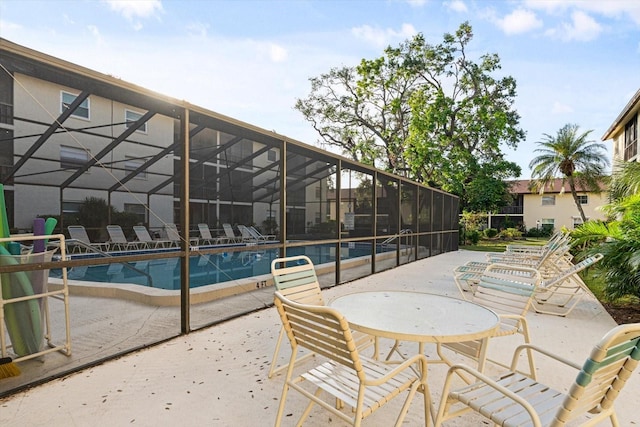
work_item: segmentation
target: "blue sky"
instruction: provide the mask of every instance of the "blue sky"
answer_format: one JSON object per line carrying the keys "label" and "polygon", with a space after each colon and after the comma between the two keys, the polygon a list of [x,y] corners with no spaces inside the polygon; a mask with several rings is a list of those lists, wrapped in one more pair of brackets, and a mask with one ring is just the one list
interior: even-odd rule
{"label": "blue sky", "polygon": [[640,88],[640,1],[636,0],[486,0],[385,0],[263,1],[94,0],[56,1],[6,0],[0,1],[0,37],[48,54],[261,127],[313,145],[318,139],[312,128],[293,107],[295,100],[309,95],[309,79],[336,67],[356,65],[362,58],[378,58],[388,44],[394,46],[420,32],[433,44],[441,42],[445,32],[454,32],[463,21],[470,21],[475,35],[468,52],[473,59],[485,53],[497,53],[501,59],[503,74],[515,77],[518,86],[516,104],[527,138],[516,151],[505,150],[509,159],[522,166],[522,179],[530,178],[529,162],[534,156],[535,143],[568,123],[578,124],[583,131],[593,130],[589,138],[598,142],[634,93]]}

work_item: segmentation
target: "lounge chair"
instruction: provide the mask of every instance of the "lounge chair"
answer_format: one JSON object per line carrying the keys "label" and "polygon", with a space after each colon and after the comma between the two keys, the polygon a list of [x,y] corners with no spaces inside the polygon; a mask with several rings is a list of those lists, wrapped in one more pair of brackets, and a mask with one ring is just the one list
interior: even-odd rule
{"label": "lounge chair", "polygon": [[[164,226],[165,233],[167,237],[167,240],[171,242],[169,247],[180,247],[182,239],[178,231],[177,226],[173,223],[166,223]],[[196,238],[189,238],[189,245],[198,245],[198,239]]]}
{"label": "lounge chair", "polygon": [[[439,427],[442,422],[472,410],[486,418],[493,424],[507,427],[528,425],[561,427],[568,424],[575,425],[595,425],[608,418],[613,426],[619,426],[614,406],[615,400],[640,361],[640,323],[620,325],[612,329],[594,347],[590,355],[582,366],[541,348],[530,344],[519,346],[514,353],[510,370],[492,379],[465,365],[454,365],[448,371],[434,427]],[[576,369],[576,380],[567,388],[552,388],[518,372],[517,366],[522,350],[532,351],[558,361],[558,367],[565,366]],[[475,378],[474,383],[458,390],[452,390],[452,379],[462,372]],[[550,378],[558,378],[556,373],[546,372]]]}
{"label": "lounge chair", "polygon": [[277,236],[273,235],[264,235],[257,230],[254,226],[249,226],[247,228],[251,234],[252,235],[257,239],[261,241],[275,241],[275,240]]}
{"label": "lounge chair", "polygon": [[109,237],[108,243],[111,250],[126,250],[139,249],[140,247],[137,242],[129,242],[126,237],[120,225],[109,225],[106,227]]}
{"label": "lounge chair", "polygon": [[165,248],[171,246],[172,242],[168,240],[153,239],[145,226],[134,226],[133,229],[136,235],[137,239],[141,246],[148,248],[154,249],[161,248]]}
{"label": "lounge chair", "polygon": [[[293,388],[309,401],[299,420],[298,426],[308,417],[315,403],[351,425],[359,426],[362,420],[400,394],[407,394],[395,425],[400,426],[417,391],[423,393],[425,422],[429,416],[430,408],[430,395],[427,382],[427,358],[422,354],[416,354],[396,366],[361,356],[358,350],[347,320],[336,310],[325,306],[296,303],[277,291],[275,295],[275,304],[291,344],[292,352],[276,418],[275,425],[280,426],[284,415],[288,391]],[[301,347],[328,360],[294,378],[294,370],[298,352]],[[327,398],[326,394],[336,399],[337,404],[333,406]]]}
{"label": "lounge chair", "polygon": [[535,294],[532,306],[537,313],[551,314],[561,316],[567,316],[585,295],[589,295],[597,299],[579,275],[579,273],[601,260],[604,256],[599,253],[586,258],[580,262],[564,270],[553,277],[543,280],[539,288],[539,292]]}
{"label": "lounge chair", "polygon": [[[307,256],[301,255],[274,259],[271,264],[271,272],[276,290],[289,299],[301,303],[313,305],[325,305],[318,280],[313,263]],[[285,331],[283,327],[277,340],[268,376],[270,378],[276,373],[287,368],[288,363],[276,368],[276,365]],[[372,336],[353,331],[353,336],[361,350],[374,343]],[[301,359],[312,355],[312,353],[304,355]]]}
{"label": "lounge chair", "polygon": [[228,223],[224,223],[222,224],[225,235],[229,240],[232,243],[237,243],[241,241],[241,237],[236,236],[236,235],[231,224]]}
{"label": "lounge chair", "polygon": [[204,223],[199,223],[198,228],[200,236],[200,244],[213,245],[218,243],[220,241],[212,236],[208,225]]}
{"label": "lounge chair", "polygon": [[261,242],[261,240],[255,237],[249,230],[246,226],[242,225],[238,225],[237,227],[241,234],[241,238],[242,242],[247,243],[257,243]]}
{"label": "lounge chair", "polygon": [[[495,264],[488,267],[477,284],[470,300],[494,311],[500,318],[500,329],[487,343],[496,338],[518,334],[522,335],[525,343],[531,342],[526,316],[534,298],[535,293],[541,282],[540,273],[534,268]],[[485,342],[479,340],[466,342],[443,344],[437,346],[437,350],[443,360],[441,353],[443,347],[469,358],[477,362],[479,371],[483,370],[485,362],[488,361],[500,366],[507,367],[503,362],[487,358]],[[535,367],[532,354],[528,352],[530,373],[535,379]]]}
{"label": "lounge chair", "polygon": [[[86,252],[91,250],[92,248],[98,251],[105,252],[109,251],[109,244],[105,242],[103,243],[97,243],[91,242],[84,226],[80,225],[72,225],[67,227],[70,237],[66,242],[68,248],[67,250],[72,253]],[[79,243],[80,244],[75,244],[74,240]]]}

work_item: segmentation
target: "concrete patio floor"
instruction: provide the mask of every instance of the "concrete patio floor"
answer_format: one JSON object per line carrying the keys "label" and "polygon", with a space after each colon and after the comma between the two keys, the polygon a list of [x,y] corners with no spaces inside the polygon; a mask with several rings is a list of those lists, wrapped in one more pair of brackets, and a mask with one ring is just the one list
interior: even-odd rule
{"label": "concrete patio floor", "polygon": [[[271,307],[169,341],[0,399],[0,426],[115,426],[128,425],[151,426],[273,426],[282,390],[283,374],[268,380],[267,375],[280,324],[275,308]],[[530,312],[527,317],[533,342],[582,364],[595,343],[616,324],[597,300],[585,297],[567,318]],[[458,291],[452,277],[452,269],[470,260],[484,260],[486,253],[459,251],[425,259],[323,291],[327,301],[340,295],[362,290],[414,290],[458,297]],[[621,426],[640,425],[640,370],[636,370],[616,403]],[[566,390],[576,373],[538,356],[536,360],[538,378],[557,389]],[[403,399],[399,398],[376,412],[362,423],[367,426],[392,426]],[[492,340],[489,355],[506,361],[515,346],[521,342],[518,336]],[[432,398],[439,404],[446,366],[432,363],[428,372]],[[304,400],[292,391],[288,397],[283,425],[294,425],[304,406]],[[345,423],[317,407],[304,425],[311,426],[341,426]],[[420,395],[414,400],[404,426],[424,426],[424,409]],[[482,426],[484,421],[473,415],[466,415],[447,422],[447,426]],[[417,344],[405,343],[401,349],[408,354],[416,350]],[[489,365],[486,373],[498,372],[497,366]],[[279,358],[284,362],[288,359],[288,347]],[[434,357],[435,350],[427,345],[427,356]],[[452,359],[462,362],[466,360],[453,355]]]}

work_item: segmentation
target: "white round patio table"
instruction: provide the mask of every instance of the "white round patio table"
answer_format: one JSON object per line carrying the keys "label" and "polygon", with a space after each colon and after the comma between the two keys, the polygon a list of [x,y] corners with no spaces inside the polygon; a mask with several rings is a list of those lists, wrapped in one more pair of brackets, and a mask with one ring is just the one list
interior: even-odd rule
{"label": "white round patio table", "polygon": [[494,334],[499,327],[499,317],[495,312],[482,306],[466,301],[441,295],[409,291],[363,291],[344,295],[333,299],[329,305],[342,313],[353,329],[376,336],[402,341],[412,341],[422,343],[447,343],[468,341],[486,338]]}

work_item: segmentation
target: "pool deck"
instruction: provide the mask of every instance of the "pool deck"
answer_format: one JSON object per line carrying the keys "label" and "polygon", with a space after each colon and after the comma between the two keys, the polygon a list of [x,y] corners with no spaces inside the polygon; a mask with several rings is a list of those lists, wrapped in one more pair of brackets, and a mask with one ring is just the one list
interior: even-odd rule
{"label": "pool deck", "polygon": [[[119,426],[123,425],[156,426],[254,426],[273,425],[282,389],[282,374],[268,380],[267,375],[280,324],[275,308],[269,307],[223,323],[197,331],[14,394],[0,400],[0,425],[47,426]],[[593,345],[616,324],[597,300],[585,297],[567,318],[530,312],[527,317],[533,342],[580,363],[584,361]],[[322,291],[326,299],[361,290],[412,290],[452,296],[460,296],[451,275],[455,267],[471,260],[484,260],[486,253],[459,251],[429,258]],[[621,426],[640,425],[640,370],[636,370],[615,404]],[[536,361],[539,380],[564,391],[576,375],[574,371],[556,368],[554,363],[538,357]],[[376,412],[362,423],[367,426],[391,425],[401,405],[401,397]],[[492,340],[490,353],[504,361],[520,341],[517,336]],[[429,382],[433,399],[438,404],[446,368],[442,365],[432,364],[429,369]],[[303,408],[303,400],[294,392],[290,392],[287,402],[284,426],[294,425]],[[346,424],[316,407],[305,426],[342,426]],[[424,426],[422,401],[418,396],[413,402],[404,426]],[[483,425],[479,418],[469,414],[447,422],[446,426],[472,426]],[[409,354],[417,345],[403,344],[402,349]],[[498,368],[488,365],[486,373],[496,372]],[[434,350],[427,345],[427,356],[433,356]],[[286,348],[281,359],[285,360]]]}

